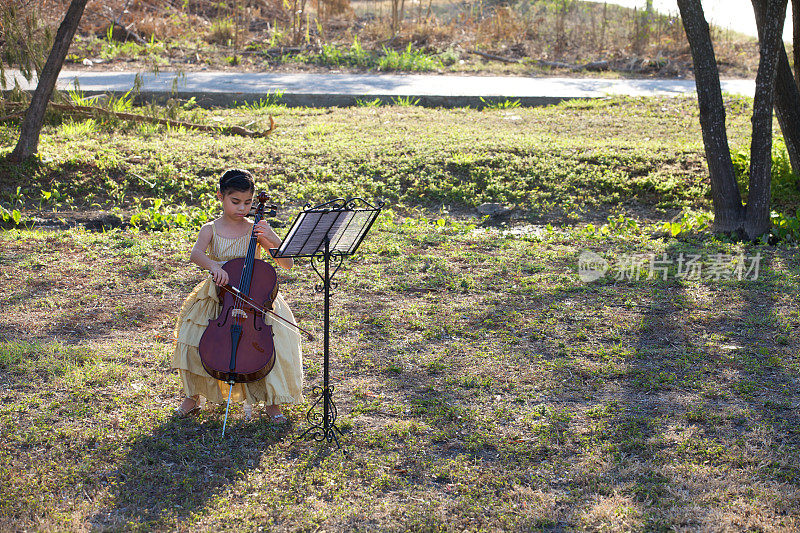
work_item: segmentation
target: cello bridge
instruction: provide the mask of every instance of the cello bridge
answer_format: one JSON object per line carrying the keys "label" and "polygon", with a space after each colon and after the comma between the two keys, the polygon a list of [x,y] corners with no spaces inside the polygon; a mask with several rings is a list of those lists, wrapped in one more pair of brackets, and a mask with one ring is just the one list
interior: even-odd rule
{"label": "cello bridge", "polygon": [[232,318],[238,318],[247,319],[247,314],[244,310],[240,309],[233,309],[231,313]]}

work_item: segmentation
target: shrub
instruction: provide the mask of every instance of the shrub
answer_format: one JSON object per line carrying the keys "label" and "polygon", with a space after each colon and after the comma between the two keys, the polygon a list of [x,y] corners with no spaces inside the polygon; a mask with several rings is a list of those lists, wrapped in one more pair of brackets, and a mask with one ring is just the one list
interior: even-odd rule
{"label": "shrub", "polygon": [[210,43],[215,44],[228,44],[234,40],[236,36],[236,27],[234,21],[229,18],[224,19],[220,19],[213,22],[205,39]]}
{"label": "shrub", "polygon": [[[791,212],[800,207],[800,176],[793,173],[784,141],[780,138],[776,138],[773,143],[772,152],[771,179],[771,202],[778,212]],[[744,150],[738,150],[731,153],[734,169],[743,199],[746,201],[749,187],[749,178],[750,156],[749,152]]]}

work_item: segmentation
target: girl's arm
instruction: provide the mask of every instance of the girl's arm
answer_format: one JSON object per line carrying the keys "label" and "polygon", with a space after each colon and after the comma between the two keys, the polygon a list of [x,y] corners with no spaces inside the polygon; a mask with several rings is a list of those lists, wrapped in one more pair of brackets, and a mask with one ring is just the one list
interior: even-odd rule
{"label": "girl's arm", "polygon": [[214,282],[218,285],[224,285],[228,283],[228,275],[217,262],[208,257],[205,251],[208,247],[213,237],[212,222],[204,225],[199,232],[196,242],[191,251],[190,260],[201,268],[210,272],[214,278]]}
{"label": "girl's arm", "polygon": [[[256,226],[255,231],[259,244],[266,250],[273,248],[279,248],[282,242],[281,240],[266,221],[262,219]],[[285,269],[291,269],[293,266],[293,258],[274,258],[278,265]]]}

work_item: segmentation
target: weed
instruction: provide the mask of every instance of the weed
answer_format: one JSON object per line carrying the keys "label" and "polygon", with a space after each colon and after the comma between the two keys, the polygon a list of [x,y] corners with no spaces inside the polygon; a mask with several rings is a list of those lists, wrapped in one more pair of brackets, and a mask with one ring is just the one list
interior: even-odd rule
{"label": "weed", "polygon": [[416,72],[422,72],[435,70],[443,66],[440,60],[436,57],[427,55],[421,50],[413,49],[411,43],[401,52],[398,52],[392,49],[383,48],[383,56],[377,60],[377,70],[382,71],[393,71],[398,70]]}
{"label": "weed", "polygon": [[479,98],[482,103],[484,109],[494,110],[501,109],[511,109],[518,108],[522,105],[519,100],[511,100],[507,99],[499,100],[487,100],[482,97]]}
{"label": "weed", "polygon": [[216,20],[212,23],[206,35],[206,40],[211,43],[217,44],[228,45],[236,38],[236,24],[232,19],[228,18]]}
{"label": "weed", "polygon": [[383,104],[379,97],[373,100],[363,99],[356,99],[356,107],[368,107],[372,108],[379,107]]}
{"label": "weed", "polygon": [[709,229],[713,220],[712,215],[708,213],[697,213],[683,212],[679,219],[664,223],[662,227],[664,231],[672,237],[676,237],[683,234],[694,232],[702,232]]}
{"label": "weed", "polygon": [[393,105],[401,107],[413,107],[418,105],[420,100],[419,98],[414,98],[410,96],[405,97],[393,97],[392,100]]}
{"label": "weed", "polygon": [[[782,138],[777,138],[773,143],[772,152],[771,175],[771,202],[778,212],[793,212],[800,207],[800,178],[792,172],[791,166],[785,144]],[[749,171],[750,161],[749,152],[744,150],[733,150],[731,155],[740,190],[744,201],[746,204],[749,185]]]}
{"label": "weed", "polygon": [[266,112],[273,108],[284,106],[283,102],[284,92],[283,90],[276,90],[274,91],[268,91],[266,95],[253,102],[245,102],[239,106],[240,109],[255,113],[261,113]]}
{"label": "weed", "polygon": [[800,209],[799,207],[795,216],[788,216],[784,214],[773,211],[771,213],[772,228],[771,232],[774,237],[781,241],[794,242],[800,242]]}
{"label": "weed", "polygon": [[61,124],[61,134],[65,137],[70,139],[87,138],[98,132],[99,128],[97,122],[93,119],[88,119],[76,121],[71,119]]}
{"label": "weed", "polygon": [[10,210],[0,205],[0,218],[4,224],[11,223],[15,225],[21,224],[22,220],[22,213],[17,209]]}

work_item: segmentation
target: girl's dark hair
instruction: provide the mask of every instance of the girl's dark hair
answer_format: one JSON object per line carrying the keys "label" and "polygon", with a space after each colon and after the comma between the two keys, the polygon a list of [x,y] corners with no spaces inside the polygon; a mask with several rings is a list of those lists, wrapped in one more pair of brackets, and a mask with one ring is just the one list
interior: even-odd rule
{"label": "girl's dark hair", "polygon": [[221,177],[219,183],[219,190],[223,196],[234,191],[239,192],[243,192],[247,191],[251,192],[255,192],[255,184],[253,176],[249,171],[241,169],[228,169]]}

